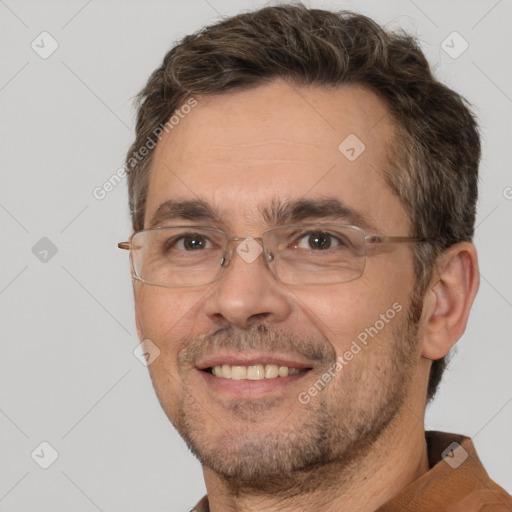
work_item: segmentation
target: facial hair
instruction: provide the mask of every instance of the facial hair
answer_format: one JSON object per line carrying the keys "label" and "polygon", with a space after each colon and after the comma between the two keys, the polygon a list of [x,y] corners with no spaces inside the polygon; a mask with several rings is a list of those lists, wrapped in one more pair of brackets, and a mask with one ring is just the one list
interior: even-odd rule
{"label": "facial hair", "polygon": [[[289,496],[317,486],[319,482],[310,476],[319,468],[335,465],[338,471],[331,477],[340,479],[339,469],[348,468],[369,452],[372,446],[394,419],[404,404],[416,365],[418,341],[418,322],[422,308],[413,300],[406,315],[401,318],[396,317],[386,328],[386,335],[380,333],[338,373],[334,379],[306,405],[302,405],[296,400],[283,409],[281,398],[244,401],[237,399],[225,402],[222,417],[216,416],[208,409],[208,404],[202,403],[193,396],[192,386],[188,385],[188,370],[198,357],[224,349],[239,351],[251,349],[295,353],[315,363],[317,377],[308,377],[309,386],[337,363],[334,348],[324,340],[308,338],[270,329],[262,324],[243,330],[229,326],[218,331],[185,340],[178,356],[178,368],[183,384],[172,414],[155,385],[162,406],[190,449],[203,465],[219,475],[234,493],[287,491]],[[262,417],[267,421],[269,417],[276,419],[271,429],[259,429]],[[220,426],[213,437],[207,422],[217,422]]]}

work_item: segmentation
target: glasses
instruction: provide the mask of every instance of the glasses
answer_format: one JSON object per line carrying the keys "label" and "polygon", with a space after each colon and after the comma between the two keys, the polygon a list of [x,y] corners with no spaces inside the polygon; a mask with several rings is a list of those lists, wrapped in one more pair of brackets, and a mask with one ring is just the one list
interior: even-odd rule
{"label": "glasses", "polygon": [[336,284],[352,281],[362,276],[365,268],[367,248],[376,244],[413,243],[429,241],[419,237],[368,235],[358,227],[350,225],[328,224],[307,224],[275,227],[264,232],[261,238],[230,238],[224,231],[208,227],[184,226],[151,228],[134,233],[128,242],[118,243],[119,248],[129,250],[133,278],[147,284],[168,287],[186,287],[210,284],[218,279],[229,265],[233,256],[233,241],[239,241],[236,251],[247,263],[252,263],[262,254],[265,262],[276,279],[286,284],[297,285],[314,285]]}

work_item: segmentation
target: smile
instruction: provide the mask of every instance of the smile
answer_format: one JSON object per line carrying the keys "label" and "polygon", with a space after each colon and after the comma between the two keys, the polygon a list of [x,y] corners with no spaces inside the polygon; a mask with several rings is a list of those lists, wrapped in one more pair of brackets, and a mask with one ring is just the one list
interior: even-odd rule
{"label": "smile", "polygon": [[296,375],[306,370],[307,369],[284,366],[273,364],[260,364],[245,366],[224,364],[222,365],[217,365],[207,369],[207,371],[216,377],[234,380],[254,380],[273,379]]}

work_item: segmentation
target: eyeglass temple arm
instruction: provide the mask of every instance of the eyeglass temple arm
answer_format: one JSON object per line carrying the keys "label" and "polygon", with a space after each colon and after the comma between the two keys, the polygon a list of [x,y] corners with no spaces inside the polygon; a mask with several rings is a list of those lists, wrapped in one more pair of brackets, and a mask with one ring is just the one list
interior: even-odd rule
{"label": "eyeglass temple arm", "polygon": [[131,243],[129,242],[121,242],[117,244],[119,249],[130,250],[131,247]]}
{"label": "eyeglass temple arm", "polygon": [[396,236],[388,236],[368,235],[365,240],[369,243],[406,243],[425,242],[431,240],[431,239],[424,237],[418,237]]}

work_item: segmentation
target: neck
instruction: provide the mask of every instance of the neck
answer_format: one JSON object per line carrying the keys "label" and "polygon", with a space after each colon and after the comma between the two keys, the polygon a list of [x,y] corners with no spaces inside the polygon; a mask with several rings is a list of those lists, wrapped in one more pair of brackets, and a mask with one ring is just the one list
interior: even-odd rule
{"label": "neck", "polygon": [[352,461],[349,466],[335,463],[315,468],[292,477],[294,481],[286,485],[286,490],[280,491],[274,482],[257,490],[236,488],[222,477],[205,467],[204,472],[210,508],[211,512],[239,511],[252,512],[284,512],[302,510],[314,510],[318,512],[372,512],[395,496],[405,487],[429,470],[428,457],[423,424],[423,410],[414,410],[409,407],[404,407],[394,420],[382,434],[359,459]]}

